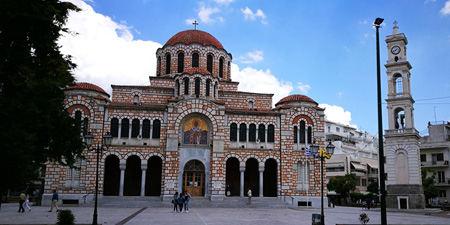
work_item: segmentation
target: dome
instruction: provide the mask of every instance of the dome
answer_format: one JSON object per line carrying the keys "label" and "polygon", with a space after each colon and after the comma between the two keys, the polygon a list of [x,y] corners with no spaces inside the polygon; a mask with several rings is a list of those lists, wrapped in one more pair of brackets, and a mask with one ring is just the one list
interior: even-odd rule
{"label": "dome", "polygon": [[172,45],[172,46],[178,43],[183,43],[188,45],[193,43],[197,43],[202,45],[205,46],[211,45],[219,49],[224,49],[221,43],[214,37],[210,34],[206,32],[198,30],[185,30],[187,31],[182,31],[176,34],[171,38],[167,41],[165,45]]}
{"label": "dome", "polygon": [[291,95],[286,97],[285,97],[278,101],[275,105],[276,106],[280,104],[291,102],[310,102],[316,104],[318,103],[316,102],[312,99],[307,96],[303,95]]}
{"label": "dome", "polygon": [[108,96],[109,98],[109,94],[101,88],[98,86],[93,84],[82,82],[78,83],[77,83],[73,86],[69,86],[64,89],[69,90],[90,90],[94,91],[99,92]]}

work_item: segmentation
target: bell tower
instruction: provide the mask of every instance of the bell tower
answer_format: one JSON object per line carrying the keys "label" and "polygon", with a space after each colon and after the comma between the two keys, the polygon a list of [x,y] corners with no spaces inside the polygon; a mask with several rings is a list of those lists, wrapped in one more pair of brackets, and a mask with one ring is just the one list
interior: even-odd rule
{"label": "bell tower", "polygon": [[387,193],[386,202],[388,208],[393,208],[416,209],[425,207],[425,201],[421,177],[419,138],[418,132],[414,126],[414,101],[411,94],[410,78],[411,76],[410,71],[412,67],[407,59],[406,46],[408,43],[406,36],[399,32],[399,28],[395,20],[392,35],[387,36],[386,40],[388,51],[388,60],[385,65],[386,69],[388,85],[388,98],[386,98],[388,114],[388,130],[385,131],[386,148],[386,161],[385,163],[387,175]]}

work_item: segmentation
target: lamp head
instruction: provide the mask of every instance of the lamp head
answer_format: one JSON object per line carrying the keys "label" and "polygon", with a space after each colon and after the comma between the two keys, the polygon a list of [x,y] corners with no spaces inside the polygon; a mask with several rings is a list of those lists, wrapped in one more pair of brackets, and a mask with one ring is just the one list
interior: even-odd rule
{"label": "lamp head", "polygon": [[92,132],[88,132],[84,137],[85,144],[86,144],[89,149],[91,147],[93,143],[93,139],[94,139],[92,134],[90,133]]}
{"label": "lamp head", "polygon": [[314,141],[313,144],[310,145],[310,149],[312,153],[318,153],[319,152],[319,148],[320,148],[318,144]]}
{"label": "lamp head", "polygon": [[334,153],[335,146],[331,143],[331,140],[328,145],[326,147],[326,151],[329,156],[330,154],[330,158]]}
{"label": "lamp head", "polygon": [[104,145],[108,148],[111,146],[112,142],[112,136],[109,131],[108,133],[107,131],[107,134],[103,136],[103,141]]}
{"label": "lamp head", "polygon": [[376,26],[380,26],[381,24],[384,20],[383,18],[376,18],[374,24]]}

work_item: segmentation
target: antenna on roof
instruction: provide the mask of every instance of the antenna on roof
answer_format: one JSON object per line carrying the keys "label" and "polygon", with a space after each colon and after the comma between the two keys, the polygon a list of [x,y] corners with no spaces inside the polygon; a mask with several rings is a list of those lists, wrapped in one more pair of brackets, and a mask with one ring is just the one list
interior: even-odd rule
{"label": "antenna on roof", "polygon": [[194,30],[196,30],[196,25],[197,27],[198,23],[196,20],[192,23],[194,26]]}

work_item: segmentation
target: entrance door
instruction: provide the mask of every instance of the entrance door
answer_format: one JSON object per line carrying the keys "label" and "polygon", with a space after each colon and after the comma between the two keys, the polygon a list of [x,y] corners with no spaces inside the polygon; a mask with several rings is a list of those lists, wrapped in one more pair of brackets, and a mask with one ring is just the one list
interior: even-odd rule
{"label": "entrance door", "polygon": [[189,192],[191,196],[203,196],[204,194],[205,184],[204,180],[205,180],[204,166],[200,161],[196,160],[191,160],[186,164],[184,169],[183,184],[183,190]]}

